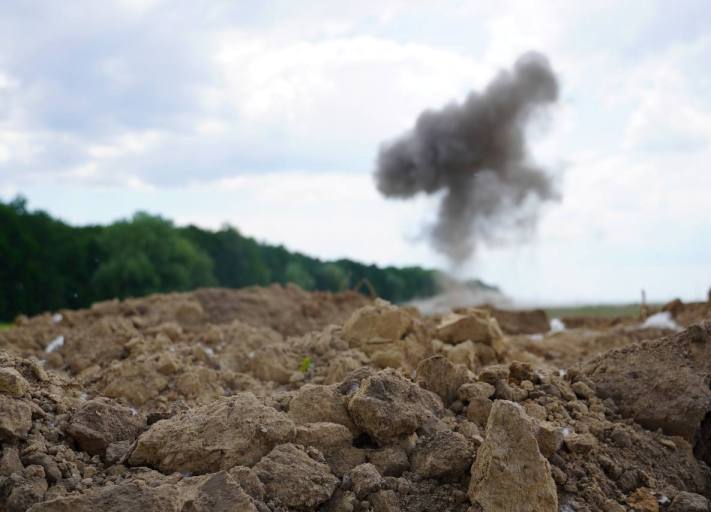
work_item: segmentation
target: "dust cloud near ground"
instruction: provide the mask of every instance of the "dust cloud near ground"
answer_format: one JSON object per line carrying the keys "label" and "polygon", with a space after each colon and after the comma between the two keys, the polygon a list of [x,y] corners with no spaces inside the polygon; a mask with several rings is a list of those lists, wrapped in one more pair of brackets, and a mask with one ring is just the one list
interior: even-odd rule
{"label": "dust cloud near ground", "polygon": [[235,290],[212,289],[96,304],[88,310],[51,312],[32,318],[19,318],[11,329],[0,332],[0,511],[322,511],[341,512],[450,511],[457,512],[534,511],[708,511],[711,494],[711,303],[666,305],[664,323],[629,317],[601,322],[567,317],[553,323],[542,310],[512,311],[489,306],[429,314],[351,293],[307,293],[293,286]]}

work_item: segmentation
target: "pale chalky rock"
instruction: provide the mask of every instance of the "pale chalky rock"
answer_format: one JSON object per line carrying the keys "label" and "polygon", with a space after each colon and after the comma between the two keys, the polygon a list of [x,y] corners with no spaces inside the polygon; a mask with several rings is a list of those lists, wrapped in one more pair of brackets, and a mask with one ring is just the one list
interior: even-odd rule
{"label": "pale chalky rock", "polygon": [[352,346],[360,348],[367,354],[371,354],[386,344],[393,343],[402,338],[406,333],[412,324],[412,317],[405,311],[381,299],[376,299],[373,305],[369,305],[359,309],[343,324],[343,335]]}
{"label": "pale chalky rock", "polygon": [[479,449],[473,466],[468,495],[472,503],[479,506],[485,512],[558,512],[558,506],[556,486],[551,474],[550,466],[539,450],[534,427],[521,406],[515,403],[503,400],[496,400],[493,406],[487,423],[485,440]]}
{"label": "pale chalky rock", "polygon": [[497,351],[504,348],[503,335],[496,320],[492,317],[488,311],[479,309],[469,309],[462,313],[452,313],[444,317],[436,330],[436,336],[444,342],[455,344],[469,340],[475,343],[481,343],[492,346]]}

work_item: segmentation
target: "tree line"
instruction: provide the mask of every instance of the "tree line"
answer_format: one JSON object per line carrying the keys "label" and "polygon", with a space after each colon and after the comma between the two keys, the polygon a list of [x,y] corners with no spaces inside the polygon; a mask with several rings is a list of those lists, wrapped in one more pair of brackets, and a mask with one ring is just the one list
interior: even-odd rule
{"label": "tree line", "polygon": [[200,287],[217,286],[233,288],[291,282],[307,290],[341,291],[356,288],[363,284],[379,296],[394,302],[434,295],[443,276],[439,271],[416,267],[381,267],[359,263],[348,259],[324,261],[288,250],[282,246],[261,243],[230,226],[214,231],[193,226],[179,227],[162,217],[140,212],[127,219],[104,226],[71,226],[41,211],[29,211],[25,199],[19,197],[7,203],[0,201],[0,321],[9,321],[19,314],[33,314],[61,309],[86,307],[99,300],[140,296],[156,292],[186,291]]}

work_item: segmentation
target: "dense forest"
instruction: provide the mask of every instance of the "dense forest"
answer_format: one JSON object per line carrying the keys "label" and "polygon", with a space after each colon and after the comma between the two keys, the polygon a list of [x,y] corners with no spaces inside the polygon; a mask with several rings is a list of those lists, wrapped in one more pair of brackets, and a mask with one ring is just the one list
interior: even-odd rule
{"label": "dense forest", "polygon": [[[139,296],[157,292],[183,291],[206,286],[238,287],[292,282],[305,289],[339,291],[353,288],[396,302],[434,295],[443,276],[440,272],[416,267],[397,268],[366,265],[350,260],[324,261],[287,250],[283,247],[260,243],[231,227],[210,231],[193,226],[177,227],[170,220],[139,212],[130,219],[118,221],[108,226],[73,227],[41,211],[29,211],[23,197],[8,203],[0,202],[0,321],[9,321],[19,314],[30,314],[67,308],[85,307],[98,300]],[[474,286],[487,286],[474,281]]]}

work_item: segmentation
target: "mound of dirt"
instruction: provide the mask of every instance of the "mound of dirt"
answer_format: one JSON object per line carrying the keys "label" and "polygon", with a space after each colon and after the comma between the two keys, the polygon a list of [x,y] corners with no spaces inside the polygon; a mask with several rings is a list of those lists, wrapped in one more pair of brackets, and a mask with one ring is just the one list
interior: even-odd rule
{"label": "mound of dirt", "polygon": [[464,309],[442,316],[424,316],[413,310],[349,294],[309,294],[293,287],[240,290],[204,290],[97,304],[90,309],[24,319],[0,335],[0,510],[15,511],[310,511],[351,512],[642,511],[707,511],[711,487],[709,463],[711,394],[711,323],[696,325],[676,335],[629,324],[603,329],[571,329],[560,332],[526,332],[544,325],[539,313],[507,311],[499,323],[496,309]]}
{"label": "mound of dirt", "polygon": [[661,311],[668,311],[679,325],[688,326],[701,321],[707,318],[711,317],[711,290],[709,290],[709,300],[706,302],[701,302],[683,303],[681,300],[677,299],[663,306]]}
{"label": "mound of dirt", "polygon": [[221,324],[239,320],[250,325],[270,327],[285,336],[300,335],[320,329],[329,324],[342,324],[354,310],[370,302],[367,298],[360,294],[353,292],[332,293],[326,292],[307,292],[294,285],[282,286],[278,284],[267,287],[251,287],[240,289],[221,289],[217,288],[197,290],[190,295],[199,301],[207,317],[208,323]]}
{"label": "mound of dirt", "polygon": [[600,396],[613,398],[623,416],[632,418],[639,424],[651,430],[659,429],[671,435],[678,435],[694,445],[697,456],[711,465],[711,321],[691,327],[681,333],[656,340],[627,346],[620,349],[610,351],[588,362],[583,370],[595,384]]}

